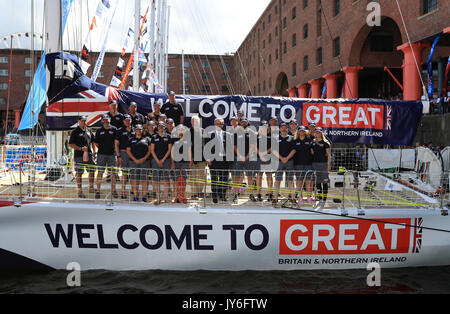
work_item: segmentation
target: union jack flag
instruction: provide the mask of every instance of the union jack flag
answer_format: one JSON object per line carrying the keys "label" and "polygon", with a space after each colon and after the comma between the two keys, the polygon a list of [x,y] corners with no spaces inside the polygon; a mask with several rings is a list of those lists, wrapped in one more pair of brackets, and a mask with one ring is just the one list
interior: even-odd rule
{"label": "union jack flag", "polygon": [[392,128],[392,106],[387,106],[386,115],[386,130],[391,130]]}
{"label": "union jack flag", "polygon": [[413,248],[412,253],[420,253],[422,246],[422,241],[423,229],[422,225],[423,221],[423,218],[415,218],[414,221],[415,231],[414,229]]}
{"label": "union jack flag", "polygon": [[81,91],[70,98],[66,98],[60,101],[50,104],[47,110],[47,117],[48,123],[61,126],[61,129],[73,128],[77,126],[77,121],[80,116],[87,116],[87,125],[90,126],[94,125],[100,121],[103,114],[109,111],[110,98],[113,98],[115,93],[113,89],[108,90],[108,96],[101,95],[92,90]]}

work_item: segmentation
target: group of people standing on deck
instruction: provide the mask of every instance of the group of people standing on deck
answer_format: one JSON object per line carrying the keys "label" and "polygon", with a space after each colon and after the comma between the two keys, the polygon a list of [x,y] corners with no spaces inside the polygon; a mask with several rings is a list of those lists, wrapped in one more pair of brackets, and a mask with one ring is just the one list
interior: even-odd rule
{"label": "group of people standing on deck", "polygon": [[[191,187],[190,191],[191,199],[205,198],[206,167],[210,170],[212,197],[213,202],[226,201],[227,190],[231,188],[233,201],[237,202],[244,186],[244,173],[247,178],[247,186],[250,202],[263,202],[263,195],[274,204],[278,202],[280,187],[284,174],[289,190],[289,200],[294,203],[304,204],[305,200],[301,192],[305,190],[306,202],[313,205],[312,193],[315,183],[317,190],[317,202],[326,202],[329,181],[328,174],[331,169],[330,143],[321,129],[312,124],[301,126],[294,120],[279,125],[278,117],[273,117],[267,122],[263,121],[257,129],[250,124],[241,110],[230,121],[230,125],[225,128],[223,119],[215,119],[214,125],[205,129],[201,128],[201,120],[197,115],[191,118],[191,128],[184,126],[184,114],[183,107],[175,101],[175,94],[170,92],[168,101],[164,104],[156,101],[152,112],[145,117],[138,112],[137,103],[130,103],[128,114],[124,115],[118,112],[117,103],[111,102],[109,112],[102,116],[102,126],[94,132],[86,126],[86,116],[79,117],[77,128],[70,133],[69,146],[74,149],[74,158],[79,198],[85,198],[82,188],[82,176],[85,170],[89,173],[89,193],[93,193],[97,199],[101,198],[101,184],[105,170],[109,168],[122,170],[121,191],[117,191],[116,173],[111,174],[111,193],[114,198],[128,199],[127,184],[130,178],[133,201],[147,202],[152,194],[157,205],[169,201],[169,192],[173,196],[179,191],[184,197],[187,183]],[[175,197],[174,202],[185,202],[186,198]],[[181,177],[184,183],[180,186],[177,182]],[[148,191],[151,182],[153,194]],[[262,184],[265,174],[267,185]],[[162,195],[161,182],[164,186],[164,195]]]}

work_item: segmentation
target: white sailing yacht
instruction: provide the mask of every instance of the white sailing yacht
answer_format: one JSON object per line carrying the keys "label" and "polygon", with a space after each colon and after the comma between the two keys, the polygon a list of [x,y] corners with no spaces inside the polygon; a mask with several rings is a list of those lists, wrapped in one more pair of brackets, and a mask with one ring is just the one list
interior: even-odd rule
{"label": "white sailing yacht", "polygon": [[[164,204],[160,206],[116,200],[109,194],[102,200],[75,198],[75,183],[62,180],[52,182],[36,179],[29,194],[22,193],[22,184],[9,186],[0,190],[0,268],[30,268],[65,269],[71,262],[77,262],[83,270],[99,269],[116,270],[144,270],[155,269],[188,271],[197,270],[289,270],[366,268],[369,263],[375,262],[386,268],[450,265],[450,219],[442,194],[431,196],[402,184],[394,178],[368,171],[359,172],[347,170],[331,174],[333,184],[329,192],[329,201],[321,208],[280,202],[281,206],[275,208],[268,202],[255,203],[241,199],[237,203],[223,202],[215,204],[205,196],[212,190],[209,172],[205,170],[202,182],[204,194],[202,200],[191,200],[184,204]],[[47,55],[61,52],[61,0],[46,0]],[[48,148],[55,162],[61,154],[62,132],[54,132],[48,136]],[[281,195],[292,192],[281,187]],[[71,171],[66,166],[63,171]]]}

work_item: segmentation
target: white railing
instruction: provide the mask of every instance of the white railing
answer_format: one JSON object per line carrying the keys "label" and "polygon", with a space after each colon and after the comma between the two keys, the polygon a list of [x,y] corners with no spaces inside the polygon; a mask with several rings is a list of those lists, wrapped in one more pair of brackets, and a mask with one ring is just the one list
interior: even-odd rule
{"label": "white railing", "polygon": [[[75,166],[70,166],[53,168],[46,172],[40,172],[30,166],[27,171],[20,167],[0,170],[0,198],[18,201],[44,200],[49,201],[70,201],[112,204],[125,204],[158,205],[162,203],[171,204],[192,204],[200,206],[228,205],[236,207],[273,207],[339,209],[353,208],[360,209],[387,208],[445,208],[450,202],[448,190],[448,172],[442,175],[442,188],[434,190],[428,186],[415,186],[408,184],[409,178],[418,177],[415,173],[396,173],[384,174],[367,171],[344,170],[336,172],[325,173],[311,170],[305,172],[297,171],[275,171],[271,173],[257,171],[225,170],[215,170],[208,167],[196,170],[190,169],[123,169],[115,168],[105,172],[99,185],[97,179],[99,167],[90,165],[83,170],[91,170],[94,176],[93,182],[87,171],[81,176],[81,189],[78,185]],[[327,173],[329,180],[327,186],[319,184]],[[118,180],[111,180],[114,175]]]}

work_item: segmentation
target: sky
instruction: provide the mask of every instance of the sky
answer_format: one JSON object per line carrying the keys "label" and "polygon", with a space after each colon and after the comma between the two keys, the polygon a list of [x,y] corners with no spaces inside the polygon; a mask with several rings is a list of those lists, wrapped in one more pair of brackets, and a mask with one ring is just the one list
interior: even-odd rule
{"label": "sky", "polygon": [[[169,48],[169,53],[180,53],[183,49],[185,53],[206,54],[215,54],[234,53],[238,48],[268,5],[271,0],[167,0],[170,7]],[[11,34],[31,31],[31,0],[0,0],[0,49],[9,48],[9,40]],[[82,44],[85,40],[93,16],[100,0],[75,0],[69,19],[64,39],[64,50],[81,50]],[[130,26],[134,26],[134,0],[118,0],[119,4],[112,24],[107,47],[107,51],[121,51],[127,31]],[[104,23],[99,25],[99,31],[91,36],[88,49],[100,51],[108,22],[105,18]],[[35,6],[35,32],[41,34],[43,26],[43,8],[44,0],[34,0]],[[30,39],[22,37],[13,41],[13,48],[27,48],[31,46]],[[151,0],[141,0],[141,11],[143,15]],[[39,49],[44,46],[42,41],[38,38],[35,42],[35,49]],[[109,11],[112,17],[115,0],[111,0],[113,5]],[[7,42],[1,39],[5,37],[8,38]]]}

